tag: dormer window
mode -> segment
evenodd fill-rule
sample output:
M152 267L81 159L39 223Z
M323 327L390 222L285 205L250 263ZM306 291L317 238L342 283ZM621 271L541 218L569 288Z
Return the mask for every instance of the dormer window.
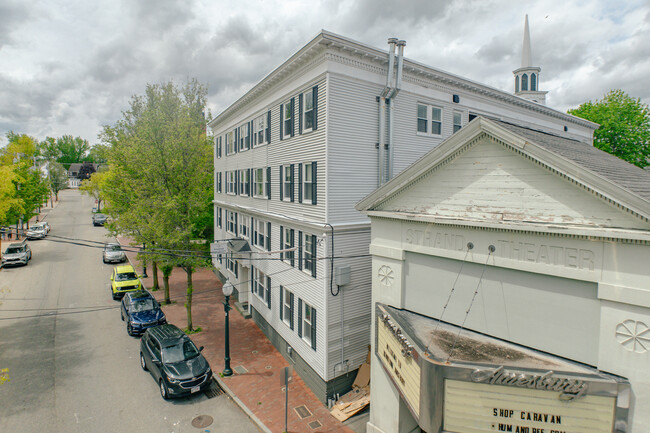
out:
M521 81L521 87L522 91L528 91L528 75L526 74L522 74Z
M530 85L531 91L536 91L537 89L537 77L535 73L532 73L531 76L531 87Z

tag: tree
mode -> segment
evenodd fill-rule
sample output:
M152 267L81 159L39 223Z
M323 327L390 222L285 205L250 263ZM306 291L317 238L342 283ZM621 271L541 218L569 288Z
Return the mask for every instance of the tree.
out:
M104 197L109 205L105 211L114 217L108 227L114 232L131 236L139 244L146 243L154 247L147 248L147 260L163 263L163 276L168 266L181 267L187 274L186 308L189 331L193 331L191 311L193 288L192 276L196 268L209 265L207 245L194 242L198 233L207 231L200 223L207 208L211 209L213 172L212 143L206 136L203 112L207 101L207 89L195 80L190 80L181 89L171 82L158 85L147 85L144 95L132 97L129 109L123 113L123 118L113 126L105 126L100 136L109 149L106 153L110 168L104 186Z
M99 212L101 209L101 204L103 200L103 185L105 181L106 177L106 172L95 172L87 179L82 181L81 185L79 188L82 192L92 197L94 197L97 203L97 211Z
M58 192L66 188L67 188L68 176L67 172L63 166L59 163L55 162L49 162L49 177L50 187L56 198L58 201Z
M72 137L72 135L65 135L56 139L56 146L61 155L57 158L57 162L68 166L73 163L83 162L84 158L90 150L90 146L87 140L83 139L80 137Z
M10 224L14 222L13 216L20 215L24 212L23 204L17 193L16 185L22 180L15 170L13 165L2 165L0 168L0 226Z
M599 124L600 126L594 133L594 146L642 168L648 166L650 155L650 111L648 105L641 103L640 98L634 99L621 90L612 90L599 101L584 103L577 108L568 110L568 113Z

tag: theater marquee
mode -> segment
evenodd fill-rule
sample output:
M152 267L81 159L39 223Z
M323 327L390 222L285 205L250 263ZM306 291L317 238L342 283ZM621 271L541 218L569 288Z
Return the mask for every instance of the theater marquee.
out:
M430 433L476 433L499 432L530 433L627 433L630 386L627 380L555 357L464 330L463 334L470 342L475 334L478 347L488 339L491 347L502 344L503 350L513 350L525 354L533 353L536 367L553 366L553 369L533 368L523 362L511 362L507 365L479 363L466 359L440 356L440 351L424 351L430 341L422 342L423 336L429 336L433 332L443 332L437 321L377 303L376 310L376 331L375 352L393 383L422 429ZM428 320L430 329L425 329Z

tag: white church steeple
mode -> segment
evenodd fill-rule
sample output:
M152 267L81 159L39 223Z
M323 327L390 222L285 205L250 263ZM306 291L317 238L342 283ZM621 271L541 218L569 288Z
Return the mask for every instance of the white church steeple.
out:
M532 54L528 18L526 14L525 20L523 46L522 47L522 60L521 67L513 71L515 78L515 95L541 104L545 104L546 91L539 91L540 76L541 68L532 66Z

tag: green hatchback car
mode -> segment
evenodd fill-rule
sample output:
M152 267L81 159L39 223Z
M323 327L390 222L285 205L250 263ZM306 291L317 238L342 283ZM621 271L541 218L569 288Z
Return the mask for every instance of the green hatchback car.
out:
M113 299L116 300L122 298L125 293L142 289L139 277L132 265L122 265L114 267L111 277L111 290Z

